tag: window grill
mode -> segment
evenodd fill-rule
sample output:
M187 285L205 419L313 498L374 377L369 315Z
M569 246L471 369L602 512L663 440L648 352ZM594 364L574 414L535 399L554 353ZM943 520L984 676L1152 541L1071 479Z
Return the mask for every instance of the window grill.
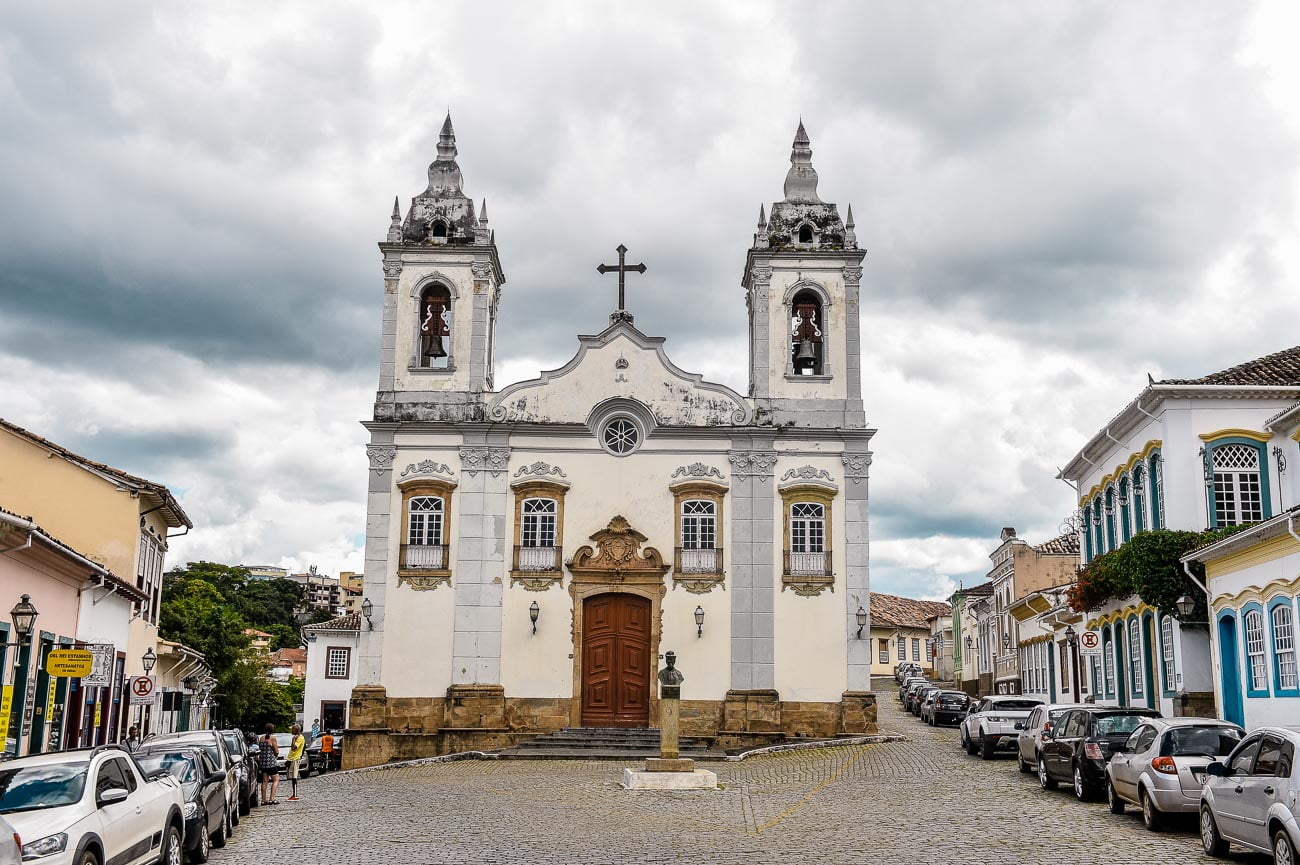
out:
M328 647L326 662L326 678L347 678L349 671L350 653L348 647Z
M1263 508L1259 450L1255 447L1237 443L1231 443L1215 447L1211 455L1212 477L1216 523L1221 527L1263 520Z
M1174 626L1172 617L1166 616L1162 619L1161 630L1162 661L1163 665L1165 686L1169 689L1173 689L1175 682Z
M1143 697L1144 691L1143 670L1141 636L1141 626L1139 622L1133 620L1128 627L1130 662L1132 674L1132 696L1137 697Z
M1105 693L1108 697L1115 694L1115 656L1113 639L1105 642L1104 651L1104 661Z
M716 547L716 503L708 500L689 500L682 503L681 526L682 546L684 550L710 550Z
M1278 689L1295 690L1298 686L1297 664L1294 641L1292 611L1290 605L1279 605L1273 608L1271 615L1273 631L1274 653L1278 668Z
M408 528L408 546L434 546L443 544L444 501L441 497L429 496L421 496L410 499L408 507L409 511Z
M602 439L607 449L616 454L622 455L632 452L638 445L640 441L640 432L636 424L626 418L615 418L606 425L602 433Z
M819 503L797 502L791 505L791 554L824 553L825 533L824 506Z
M556 545L556 534L558 506L556 500L548 498L527 498L521 504L521 545L525 548L548 548L553 550Z
M1251 610L1244 615L1244 624L1250 681L1250 691L1263 691L1267 689L1267 667L1265 655L1263 617L1259 610Z

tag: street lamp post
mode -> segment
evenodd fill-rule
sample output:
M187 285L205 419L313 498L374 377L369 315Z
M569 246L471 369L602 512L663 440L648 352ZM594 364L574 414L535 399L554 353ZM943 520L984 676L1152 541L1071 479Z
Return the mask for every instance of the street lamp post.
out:
M1080 667L1078 651L1078 635L1071 625L1067 625L1065 632L1066 641L1071 650L1072 679L1074 703L1080 702Z
M2 645L7 648L15 648L12 667L14 673L13 680L15 685L22 654L22 648L31 646L31 637L34 630L35 622L39 614L28 594L22 594L20 600L10 612L13 628L13 632L17 639ZM9 728L13 729L15 719L18 725L18 732L21 734L23 710L21 706L13 706ZM7 684L8 673L0 667L0 685ZM8 737L10 729L0 730L0 736ZM23 694L24 701L32 695ZM15 756L18 752L20 743L16 745ZM15 735L15 741L20 740L20 735ZM7 747L0 750L7 752Z

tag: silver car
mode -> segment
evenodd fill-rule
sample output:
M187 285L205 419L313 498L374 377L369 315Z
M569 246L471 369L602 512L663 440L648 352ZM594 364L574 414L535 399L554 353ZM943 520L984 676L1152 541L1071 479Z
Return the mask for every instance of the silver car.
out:
M1011 695L988 696L980 700L961 723L959 730L959 741L969 755L979 753L985 760L992 759L997 751L1003 749L1014 750L1017 746L1017 725L1022 725L1035 708L1042 705L1042 701L1031 697Z
M1207 779L1200 798L1200 834L1205 853L1217 857L1226 857L1230 843L1261 852L1272 852L1275 863L1296 864L1300 847L1300 828L1297 824L1297 812L1300 808L1300 774L1293 771L1295 756L1300 747L1300 726L1263 727L1250 733L1224 762L1212 762L1206 768Z
M1106 767L1107 798L1112 813L1122 814L1129 803L1140 807L1144 823L1149 830L1157 831L1164 825L1166 814L1197 813L1207 765L1226 756L1241 742L1246 732L1236 725L1215 719L1180 717L1146 719L1113 755Z
M1026 720L1015 725L1017 731L1017 758L1019 769L1022 773L1033 773L1038 765L1044 733L1055 727L1067 709L1080 707L1085 704L1071 703L1058 703L1047 705L1040 705L1031 712Z

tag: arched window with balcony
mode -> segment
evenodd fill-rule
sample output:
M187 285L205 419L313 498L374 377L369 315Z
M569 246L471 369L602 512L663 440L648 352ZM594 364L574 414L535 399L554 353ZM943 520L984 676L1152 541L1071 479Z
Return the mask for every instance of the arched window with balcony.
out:
M568 485L555 479L525 479L512 485L515 498L515 539L513 561L511 572L512 584L522 580L527 588L534 590L544 589L562 577L563 522L564 500Z

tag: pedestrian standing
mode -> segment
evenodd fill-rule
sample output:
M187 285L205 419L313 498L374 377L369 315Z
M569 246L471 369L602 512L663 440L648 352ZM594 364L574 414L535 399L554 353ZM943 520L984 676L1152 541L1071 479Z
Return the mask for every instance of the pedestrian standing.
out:
M320 734L320 724L319 719L313 720L313 723L310 732L312 741L314 742Z
M267 723L264 734L258 739L259 751L257 762L259 772L261 788L261 801L268 805L279 804L277 799L279 775L277 765L279 753L278 745L274 737L274 724Z
M334 736L327 730L320 736L321 748L321 753L326 771L333 768L334 748Z
M288 778L292 786L292 791L288 801L296 801L300 799L297 793L297 784L300 777L300 764L304 757L306 742L300 725L294 724L291 729L291 741L286 759L286 765Z
M127 737L122 742L124 748L130 753L135 754L139 749L142 743L138 727L133 725L129 728Z

